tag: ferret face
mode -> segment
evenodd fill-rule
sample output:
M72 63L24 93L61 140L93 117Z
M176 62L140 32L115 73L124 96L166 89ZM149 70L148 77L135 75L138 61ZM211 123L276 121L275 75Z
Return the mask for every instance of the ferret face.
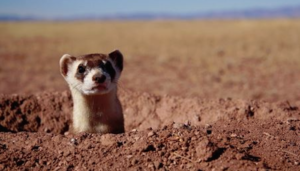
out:
M108 92L116 87L118 80L123 69L123 56L120 51L116 50L107 55L103 54L92 54L84 55L79 57L75 57L67 54L63 55L60 60L60 70L62 75L65 79L71 88L73 88L85 95L96 95L108 93Z

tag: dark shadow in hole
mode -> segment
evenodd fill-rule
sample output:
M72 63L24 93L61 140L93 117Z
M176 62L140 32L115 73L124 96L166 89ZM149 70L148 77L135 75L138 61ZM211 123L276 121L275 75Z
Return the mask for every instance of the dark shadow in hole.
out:
M7 132L16 133L16 131L9 130L8 128L4 127L1 125L0 126L0 132Z
M207 162L208 162L218 159L226 150L226 148L218 148L217 150L213 152L212 156L209 158L208 158Z
M63 136L64 133L69 131L69 124L65 124L63 128L61 129L60 134L62 134Z
M262 159L259 157L257 157L249 154L245 154L242 158L242 160L247 160L255 162L258 162Z

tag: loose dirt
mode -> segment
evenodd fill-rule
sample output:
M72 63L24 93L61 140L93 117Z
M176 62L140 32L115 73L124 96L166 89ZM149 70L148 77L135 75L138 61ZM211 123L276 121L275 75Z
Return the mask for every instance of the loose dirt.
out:
M152 94L123 91L119 93L124 109L126 133L117 135L111 134L102 135L86 133L75 135L70 131L72 104L70 93L66 92L49 92L32 95L0 95L0 170L7 170L134 170L271 170L299 170L300 141L299 137L300 129L300 103L291 104L287 102L269 103L261 101L251 101L226 99L208 100L196 98L185 98L169 96L157 96Z
M300 75L300 47L300 19L278 19L272 20L152 21L38 22L0 22L0 170L186 170L300 170ZM63 54L68 53L76 56L89 53L108 53L117 47L124 54L125 66L119 84L119 94L124 110L126 134L85 134L73 135L71 129L72 100L66 83L59 73L58 61Z

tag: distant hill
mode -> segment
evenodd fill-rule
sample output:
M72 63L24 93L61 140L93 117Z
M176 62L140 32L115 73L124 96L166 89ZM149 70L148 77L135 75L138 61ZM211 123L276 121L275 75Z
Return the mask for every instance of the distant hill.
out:
M275 9L265 9L261 8L245 10L241 11L228 11L218 12L214 12L203 14L199 14L198 17L205 18L293 18L300 17L300 6L295 6L297 7L286 7Z
M5 15L0 15L0 21L21 21L32 20L30 21L39 20L63 20L61 21L70 20L142 20L165 19L239 19L246 18L244 19L255 18L296 18L300 17L300 5L293 7L285 7L274 9L257 8L253 9L245 10L236 10L215 12L195 13L186 14L152 13L143 13L121 14L110 15L98 16L97 15L79 16L51 18L52 19L35 16L29 16Z
M27 16L23 17L25 16L11 15L1 15L0 13L0 21L19 21L34 20L42 20L42 18L32 17Z

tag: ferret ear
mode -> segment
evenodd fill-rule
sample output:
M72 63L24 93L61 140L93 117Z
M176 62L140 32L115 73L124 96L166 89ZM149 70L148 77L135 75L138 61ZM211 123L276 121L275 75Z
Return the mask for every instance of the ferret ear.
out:
M68 71L68 65L72 63L72 62L76 60L76 57L74 57L68 54L64 54L61 58L59 63L60 65L60 71L63 77L65 77L67 75Z
M109 52L109 57L114 63L117 68L121 71L123 70L123 57L122 53L118 50L116 50L114 51L110 53Z

